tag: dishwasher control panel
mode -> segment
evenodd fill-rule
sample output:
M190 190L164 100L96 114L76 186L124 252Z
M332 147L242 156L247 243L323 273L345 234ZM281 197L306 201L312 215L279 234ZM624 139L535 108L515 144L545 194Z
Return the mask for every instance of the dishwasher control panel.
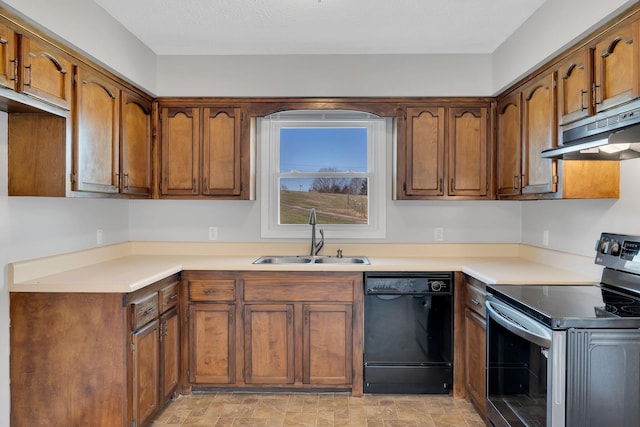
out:
M453 278L451 273L423 273L419 274L413 273L369 273L365 275L365 294L372 294L451 294Z

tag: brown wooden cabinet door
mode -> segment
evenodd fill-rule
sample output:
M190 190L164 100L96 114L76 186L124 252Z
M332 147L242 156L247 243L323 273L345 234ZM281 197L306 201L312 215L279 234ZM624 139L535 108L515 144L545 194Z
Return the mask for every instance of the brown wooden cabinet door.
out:
M304 304L303 309L303 384L316 384L339 385L351 384L353 367L352 359L353 349L352 343L353 329L352 316L353 308L351 304Z
M113 81L94 71L78 68L78 80L76 86L76 97L74 129L74 165L75 177L73 189L79 191L114 193L118 192L117 176L119 169L119 107L120 91Z
M147 196L151 195L151 103L143 98L130 92L123 90L121 100L120 152L121 156L121 169L119 179L119 191L124 194Z
M0 24L0 86L15 90L18 72L17 53L17 38L13 30L4 25Z
M168 401L178 385L179 378L180 348L179 321L178 307L174 308L163 314L160 319L160 354L161 360L160 383L160 393L161 403Z
M520 194L521 178L521 169L522 137L521 96L520 92L502 99L497 108L497 163L496 184L498 196L511 196Z
M445 119L445 108L439 107L429 108L407 108L406 133L406 148L404 152L399 153L406 166L404 190L406 196L444 196L444 181Z
M250 304L244 306L244 330L245 384L293 384L295 376L294 371L294 325L293 318L294 308L293 304Z
M615 29L605 38L596 44L595 51L595 96L596 110L599 112L622 103L639 96L639 75L638 71L640 58L639 47L640 22L636 21Z
M19 90L39 99L69 110L71 104L72 64L67 57L55 48L44 42L40 42L23 35L21 43L21 67L22 73L19 79Z
M486 350L486 320L468 308L465 308L465 379L467 391L472 395L470 396L484 417L486 414L486 376L485 372Z
M556 73L551 73L536 80L526 87L523 92L523 151L522 166L523 174L522 193L548 193L557 191L557 160L543 159L540 155L541 151L557 146L556 101L554 83Z
M557 69L558 81L558 104L559 124L567 124L590 115L594 114L594 108L592 100L593 62L593 50L588 48L584 48L573 54L563 61Z
M240 185L241 179L240 158L241 125L243 117L241 110L237 108L220 109L216 108L203 108L203 145L202 194L209 195L216 195L235 196L240 195L241 190Z
M488 126L488 108L480 107L449 108L448 175L448 194L454 196L487 196L489 192L488 185Z
M230 384L236 382L235 365L235 304L212 304L202 303L189 306L191 359L189 371L190 375L190 382L196 384Z
M155 412L159 407L159 380L160 376L159 343L159 320L154 320L139 330L132 333L132 361L131 365L132 373L132 416L136 426L141 426L146 425Z
M163 107L161 111L161 165L162 169L161 180L161 195L196 195L200 193L200 142L201 138L200 131L200 109L194 108Z

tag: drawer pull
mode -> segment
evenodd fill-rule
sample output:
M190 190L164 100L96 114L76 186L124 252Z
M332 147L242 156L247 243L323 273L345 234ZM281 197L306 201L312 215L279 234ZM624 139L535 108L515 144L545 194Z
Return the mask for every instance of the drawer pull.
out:
M172 301L177 299L178 297L177 293L175 293L171 295L168 297L169 302L170 301Z
M472 298L471 301L474 305L481 305L481 303L477 300L474 298Z
M209 288L208 288L203 291L205 295L210 295L215 293L215 289Z
M154 312L154 307L150 307L146 309L143 314L146 315L148 315Z

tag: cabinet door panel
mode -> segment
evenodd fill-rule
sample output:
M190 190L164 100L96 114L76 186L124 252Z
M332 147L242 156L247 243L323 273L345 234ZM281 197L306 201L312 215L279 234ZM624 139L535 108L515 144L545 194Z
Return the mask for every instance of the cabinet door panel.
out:
M13 30L0 23L0 86L8 88L12 90L16 90L17 64L16 60L17 54L17 39Z
M190 339L191 347L190 382L197 384L229 384L235 382L235 304L197 304L190 307Z
M242 114L240 109L227 109L203 108L203 115L204 124L203 129L203 172L202 193L208 195L240 195L240 139Z
M465 308L465 360L466 386L474 402L478 407L482 415L486 414L486 376L485 372L486 350L486 321L481 317L468 308Z
M21 91L35 97L66 109L70 108L71 103L72 63L56 49L44 43L40 43L23 35L22 40L22 77L19 81Z
M146 425L150 418L159 407L159 369L160 365L159 356L159 321L155 320L146 326L132 334L133 354L133 387L132 385L133 397L132 401L133 407L133 418L136 422L136 425Z
M444 194L444 160L445 138L445 108L407 108L407 130L406 153L402 153L406 159L406 187L405 191L407 195L429 195L438 196Z
M180 345L178 309L176 307L162 315L160 320L161 328L161 334L160 338L161 348L161 390L160 395L162 399L161 402L167 402L177 387L179 378Z
M352 323L352 306L339 304L332 305L308 304L303 307L304 318L303 343L303 383L308 384L325 384L342 385L351 383L353 366L352 359L353 350L352 345L353 328Z
M540 158L541 151L557 146L557 132L555 108L556 102L554 86L554 75L553 73L538 80L525 89L523 102L524 106L523 137L523 167L524 181L522 187L522 193L548 193L557 191L557 161Z
M504 99L497 107L497 182L497 192L498 196L508 196L520 194L521 174L521 154L522 150L521 123L521 95L518 93Z
M118 192L117 177L119 166L119 88L110 80L95 72L78 68L78 76L76 105L75 138L74 144L75 150L75 163L76 181L74 185L74 190L112 193Z
M162 144L161 151L162 174L161 181L162 195L197 195L200 191L199 177L200 151L200 112L198 108L163 108L161 114L161 122L162 131L161 140Z
M122 114L121 129L121 163L120 192L126 194L142 195L147 196L151 194L151 107L150 102L136 95L123 91L121 110Z
M638 70L640 57L638 45L638 36L640 32L640 22L633 22L616 29L612 34L596 44L595 57L596 108L599 112L637 97L639 93Z
M245 340L245 382L249 384L294 384L294 345L293 304L279 304L253 305L245 305L245 322L244 326Z
M449 143L448 147L449 157L449 185L448 194L458 196L486 196L488 192L488 136L487 132L488 108L466 107L449 109Z
M593 74L593 50L585 48L567 58L558 68L558 109L560 124L567 124L587 116L593 114L592 90L591 85Z

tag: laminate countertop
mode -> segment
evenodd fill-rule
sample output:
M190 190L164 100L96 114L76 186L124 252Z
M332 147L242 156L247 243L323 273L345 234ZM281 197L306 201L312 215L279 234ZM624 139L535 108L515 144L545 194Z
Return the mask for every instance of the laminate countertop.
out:
M127 242L106 247L8 264L9 292L130 293L180 271L191 270L226 271L307 271L311 272L332 271L460 271L488 284L582 284L599 282L601 271L590 258L518 245L450 245L446 247L439 245L387 245L372 247L342 245L346 256L368 256L371 265L287 264L252 264L261 255L276 255L300 253L298 248L253 244L243 249L241 244L211 246L199 245L143 243ZM496 256L485 256L488 252Z

